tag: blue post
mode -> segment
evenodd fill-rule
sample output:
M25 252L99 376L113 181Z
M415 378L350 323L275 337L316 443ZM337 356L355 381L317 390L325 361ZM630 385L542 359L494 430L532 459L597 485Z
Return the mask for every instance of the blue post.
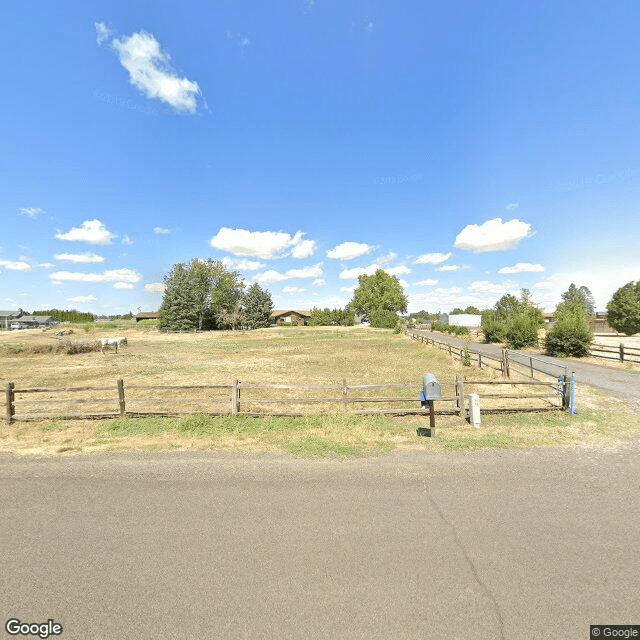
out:
M572 372L570 391L569 414L574 415L576 414L575 399L576 380L576 376L575 372Z

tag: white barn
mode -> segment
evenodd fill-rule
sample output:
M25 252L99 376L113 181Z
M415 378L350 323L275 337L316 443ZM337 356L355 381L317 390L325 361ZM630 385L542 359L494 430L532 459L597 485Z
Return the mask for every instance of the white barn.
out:
M471 328L479 328L481 325L482 316L474 314L441 314L440 319L441 324Z

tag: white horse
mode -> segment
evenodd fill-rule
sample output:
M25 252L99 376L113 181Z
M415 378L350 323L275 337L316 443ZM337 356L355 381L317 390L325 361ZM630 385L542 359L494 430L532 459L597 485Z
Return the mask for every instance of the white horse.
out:
M101 338L101 353L105 354L104 353L105 348L114 347L117 354L118 348L122 346L127 344L127 337L120 337L118 338Z

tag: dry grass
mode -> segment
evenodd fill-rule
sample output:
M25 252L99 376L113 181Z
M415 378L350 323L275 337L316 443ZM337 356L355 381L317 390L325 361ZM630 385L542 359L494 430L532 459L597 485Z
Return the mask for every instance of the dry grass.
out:
M157 385L208 384L229 385L234 377L249 383L271 383L341 385L344 378L348 384L408 383L413 389L393 390L392 395L415 399L424 372L434 372L442 384L445 397L453 397L456 374L490 379L500 374L468 368L441 351L387 331L356 328L310 328L188 334L162 334L154 329L119 326L108 329L95 328L84 333L89 342L103 337L126 336L129 344L117 353L37 353L39 346L53 343L49 333L27 332L0 334L0 350L19 343L26 347L0 359L3 385L12 380L19 387L74 387L83 385L105 387L110 390L92 394L105 397L103 405L94 397L95 410L115 411L115 380L123 377L127 389L128 409L137 409L132 400L146 394L133 388ZM303 406L295 407L314 414L299 418L250 418L241 416L213 418L201 415L171 419L152 418L99 421L61 419L77 409L70 394L38 394L38 399L59 418L0 426L0 451L19 453L72 453L99 450L143 449L227 449L247 451L283 451L298 455L360 455L405 448L442 449L566 444L637 435L638 422L617 404L600 408L604 400L591 395L579 386L579 405L585 408L576 419L560 413L484 416L481 430L474 430L459 416L438 416L437 439L417 438L416 429L425 426L425 417L352 416L334 405ZM220 396L220 410L229 411L229 392L198 392L178 405L168 390L168 406L192 412L212 410L211 394ZM260 397L249 389L242 394L242 410L251 410L250 400ZM153 391L145 395L160 396L165 392ZM484 409L491 405L481 400Z

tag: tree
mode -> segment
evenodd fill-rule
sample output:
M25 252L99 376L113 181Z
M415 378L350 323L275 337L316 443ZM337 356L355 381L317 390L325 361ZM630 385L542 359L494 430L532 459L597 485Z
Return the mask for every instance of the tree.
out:
M538 330L544 326L544 317L542 311L533 305L530 299L530 292L526 289L522 289L520 300L511 294L506 294L495 304L494 309L483 313L481 325L484 333L486 342L505 342L509 348L518 349L538 345Z
M589 331L587 312L581 300L575 299L572 301L559 304L556 309L554 327L547 332L545 340L545 347L548 355L563 357L567 356L582 357L588 354L591 343L594 335Z
M348 305L356 314L368 317L372 327L377 327L379 322L386 326L391 322L391 313L395 316L394 327L397 322L397 312L407 312L408 300L397 276L392 276L379 268L373 275L362 275L358 277L359 285L354 292L353 300Z
M464 311L463 313L468 314L475 315L479 315L482 313L481 312L477 307L473 306L468 306Z
M631 281L618 289L613 295L611 301L607 304L608 320L609 325L618 331L630 336L640 331L640 281L635 282Z
M237 307L241 301L244 287L239 273L229 271L221 261L193 259L188 265L181 263L176 264L165 278L165 291L160 311L159 327L164 330L176 331L181 330L198 330L219 328L221 322L218 314L224 310L229 311Z
M588 316L593 316L595 313L595 301L593 296L589 289L585 286L576 287L575 283L571 283L567 291L561 294L562 302L566 304L576 302L582 304Z
M247 291L244 297L243 305L245 320L245 326L249 329L255 329L268 327L270 323L270 315L273 310L273 304L271 296L269 292L263 289L255 282Z
M347 308L344 310L338 308L331 310L328 308L322 309L316 308L311 309L311 315L309 323L310 326L352 326L354 323L354 314Z

